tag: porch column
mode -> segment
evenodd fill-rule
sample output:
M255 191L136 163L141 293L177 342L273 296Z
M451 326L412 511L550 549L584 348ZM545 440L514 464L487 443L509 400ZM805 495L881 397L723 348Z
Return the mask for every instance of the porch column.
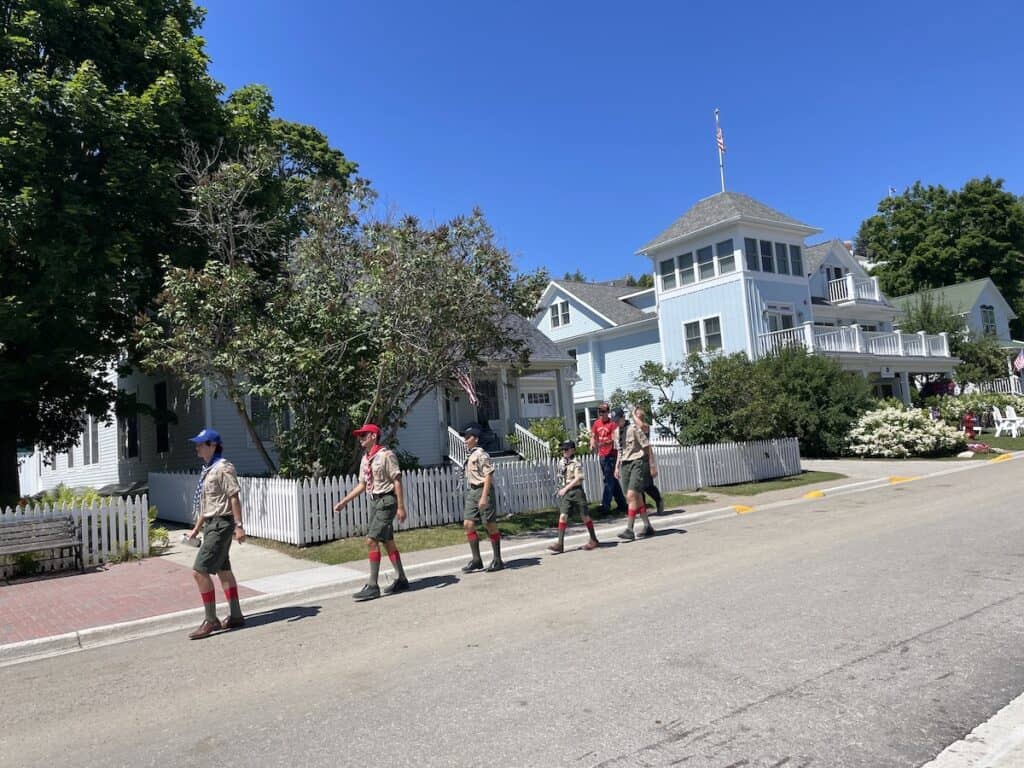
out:
M500 399L503 419L505 423L504 433L507 434L515 430L512 426L512 416L509 404L508 389L508 381L507 370L505 366L501 366L499 370L499 387L501 392Z
M902 331L896 330L894 333L896 338L897 350L897 354L900 356L904 356L904 351L903 336Z
M909 375L907 371L901 371L898 375L899 377L901 393L901 398L905 405L910 406L911 404L910 392Z
M950 357L950 353L948 337L948 332L942 332L938 335L942 338L943 344L943 351L945 357Z
M847 273L844 277L847 296L847 300L856 300L856 290L854 277L852 273Z
M925 331L918 331L917 334L919 336L923 353L922 351L923 356L931 356L927 339L927 335Z
M865 352L865 346L863 332L859 324L853 324L851 327L854 333L854 351L861 353Z
M882 293L879 286L879 280L877 276L873 276L870 278L873 284L874 294L874 299L877 301L881 301Z
M803 323L804 341L805 347L809 353L814 352L815 346L813 321L806 321Z

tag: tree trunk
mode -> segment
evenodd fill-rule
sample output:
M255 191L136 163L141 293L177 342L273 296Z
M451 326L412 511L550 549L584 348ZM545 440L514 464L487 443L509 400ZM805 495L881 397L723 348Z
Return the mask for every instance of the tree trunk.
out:
M17 443L16 437L12 434L6 434L0 437L0 507L16 504L20 496L18 468Z
M265 463L271 475L277 475L277 468L268 453L252 422L248 412L245 406L244 399L235 392L230 392L229 396L237 411L250 437Z

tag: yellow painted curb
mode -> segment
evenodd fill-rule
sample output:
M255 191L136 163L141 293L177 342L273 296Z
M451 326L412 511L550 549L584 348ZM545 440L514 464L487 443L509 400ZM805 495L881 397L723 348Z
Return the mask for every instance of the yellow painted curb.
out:
M745 514L753 511L753 507L742 505L734 505L733 508L738 514Z
M1009 460L1013 458L1012 454L1006 453L1008 454L1002 454L993 458L988 460L989 463L996 462L1001 462Z
M820 498L825 496L825 492L821 490L814 490L808 492L804 494L803 498L808 499Z
M901 483L910 482L919 479L918 477L910 477L890 476L887 481L891 484L897 484Z

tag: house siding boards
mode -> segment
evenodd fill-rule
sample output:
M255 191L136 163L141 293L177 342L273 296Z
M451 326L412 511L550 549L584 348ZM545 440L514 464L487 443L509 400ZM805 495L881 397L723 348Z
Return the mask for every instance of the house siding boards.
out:
M981 310L982 305L992 306L995 318L996 338L1008 344L1011 340L1009 322L1017 317L993 281L989 277L977 280L894 298L892 302L904 310L916 302L919 296L925 294L946 304L955 312L963 314L967 325L972 331L979 334L983 333L984 325Z
M719 281L697 289L662 300L660 304L659 325L663 362L669 365L681 363L686 357L683 329L685 323L716 317L721 319L722 352L726 354L747 350L748 334L745 321L741 313L737 313L733 307L743 307L744 301L742 280L738 277L724 282Z
M606 400L617 388L630 389L636 387L636 377L642 364L648 361L660 362L661 356L658 327L651 327L639 332L602 339L599 344L599 357L600 385L595 390L593 400ZM576 400L577 404L587 401Z
M440 390L435 390L418 402L407 416L405 424L397 433L397 449L415 455L422 466L440 465L443 458L440 443L440 435L443 429L440 416L442 412L439 404Z
M610 323L597 315L593 310L584 306L574 297L559 289L552 294L550 301L546 303L543 314L536 327L553 341L559 342L565 339L578 336L609 327ZM568 325L552 326L550 306L561 301L568 301L570 315Z

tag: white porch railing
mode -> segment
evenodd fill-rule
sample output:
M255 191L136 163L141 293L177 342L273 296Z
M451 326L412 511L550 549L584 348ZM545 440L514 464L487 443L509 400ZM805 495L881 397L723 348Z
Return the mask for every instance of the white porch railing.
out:
M974 384L972 383L965 386L964 392L972 391L984 393L991 393L1014 394L1019 395L1024 394L1020 378L1016 376L1010 376L990 381Z
M4 509L0 510L0 522L6 522L37 519L55 519L71 517L78 521L83 561L86 567L98 565L123 555L144 556L149 554L148 504L146 495L127 498L109 497L87 504L80 502L65 504L44 504ZM40 569L45 571L75 567L74 556L39 560ZM0 565L0 575L7 576L13 571L13 565Z
M832 303L838 303L859 300L881 301L881 292L878 285L878 279L874 277L870 278L856 278L850 273L841 278L829 281L827 285L827 298Z
M450 426L447 429L448 448L446 456L451 462L460 467L464 466L469 451L460 433Z
M525 459L529 461L545 461L551 458L550 449L546 441L542 440L527 429L517 423L515 427L514 433L518 441L516 452Z
M900 331L884 332L864 332L858 325L831 327L816 326L809 322L797 327L759 335L761 355L775 354L783 348L791 346L802 346L810 352L839 353L857 353L883 356L950 357L947 334L930 335L923 332L913 333L904 333Z
M369 500L364 493L337 515L331 507L359 481L356 475L312 480L240 478L242 505L247 534L302 545L364 534L370 518ZM657 484L663 492L674 492L795 475L801 471L798 441L794 438L745 443L696 446L655 447L658 470ZM461 472L452 466L403 472L402 482L408 519L397 528L406 529L459 522L463 514L463 490ZM542 461L516 462L499 465L494 474L494 491L499 514L504 515L551 507L555 505L555 459ZM191 500L197 478L195 473L166 474L150 473L151 500L162 518L188 521L191 516ZM604 484L598 457L591 455L582 458L585 490L590 500L599 499Z

